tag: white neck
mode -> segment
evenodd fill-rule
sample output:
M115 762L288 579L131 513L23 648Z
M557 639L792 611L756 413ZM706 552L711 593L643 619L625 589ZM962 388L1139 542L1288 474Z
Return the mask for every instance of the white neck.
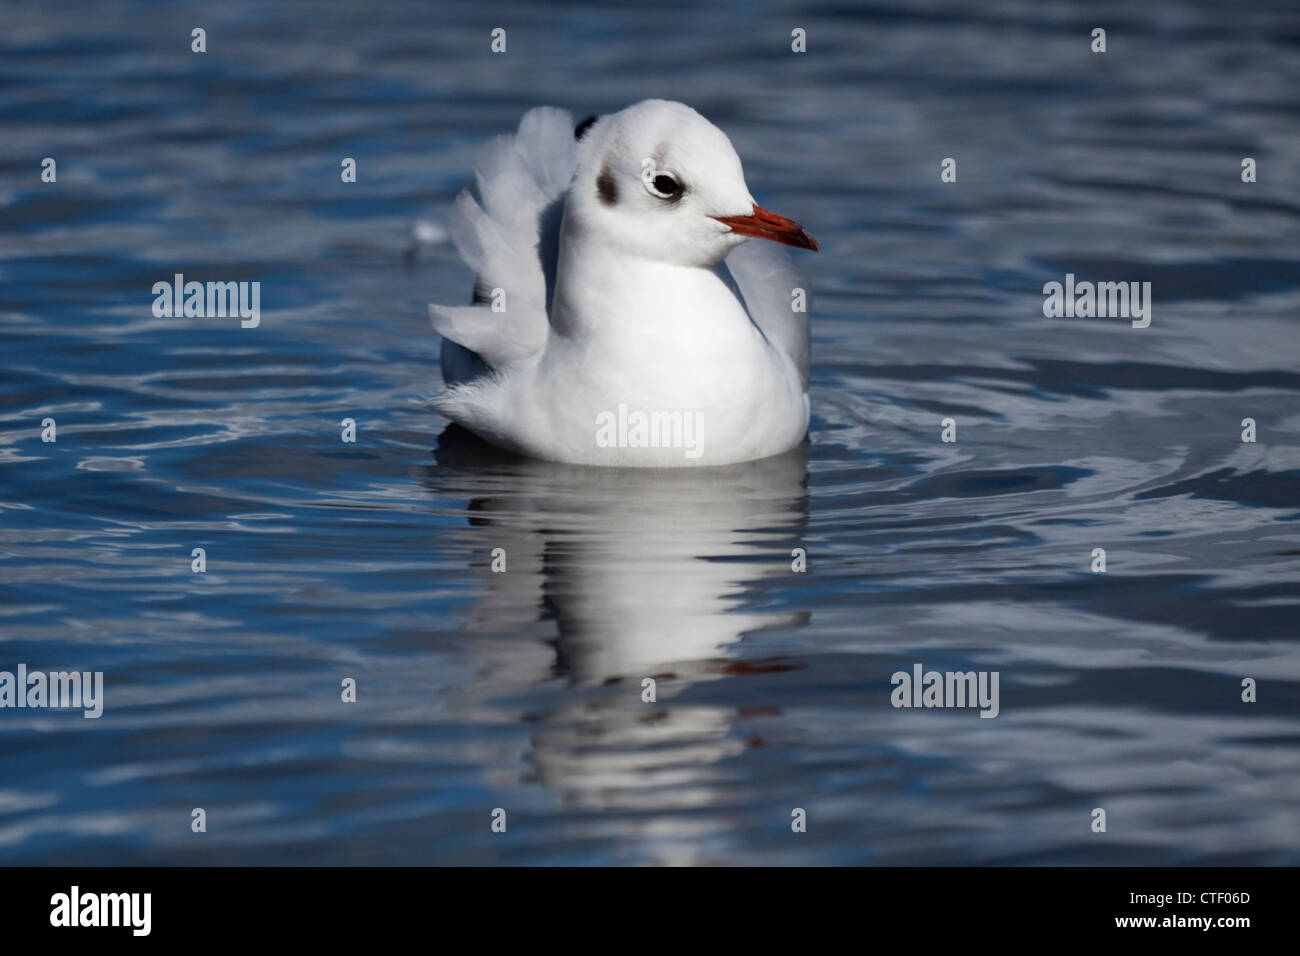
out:
M607 349L617 340L627 350L672 348L711 351L725 347L739 337L747 338L756 332L741 302L714 269L672 264L634 256L567 228L561 234L555 291L551 311L551 324L555 334L575 340L602 341Z

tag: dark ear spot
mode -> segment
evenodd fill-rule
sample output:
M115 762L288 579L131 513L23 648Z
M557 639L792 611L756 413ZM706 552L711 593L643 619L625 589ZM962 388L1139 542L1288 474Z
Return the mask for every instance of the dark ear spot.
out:
M595 115L591 115L579 123L574 130L574 136L575 140L581 140L583 136L591 127L596 122L598 117Z
M617 203L618 195L617 185L608 167L604 166L596 179L597 194L601 202L607 206L611 206Z

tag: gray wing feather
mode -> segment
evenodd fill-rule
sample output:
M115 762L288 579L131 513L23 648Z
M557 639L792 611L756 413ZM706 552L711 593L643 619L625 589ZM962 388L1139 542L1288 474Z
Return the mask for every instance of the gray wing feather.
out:
M799 271L789 253L782 247L770 242L753 240L745 243L733 250L724 261L752 319L771 344L789 356L799 370L804 388L808 385L810 349L809 312L811 308L811 297L806 279ZM803 289L805 311L795 311L795 289Z
M475 273L475 304L468 306L429 306L431 324L444 338L444 380L449 385L531 355L544 346L549 329L547 306L553 275L560 205L577 163L571 113L554 107L540 107L526 113L515 135L496 137L481 150L476 162L476 197L468 188L459 195L449 217L449 230L459 252ZM504 311L493 311L494 298L504 306Z

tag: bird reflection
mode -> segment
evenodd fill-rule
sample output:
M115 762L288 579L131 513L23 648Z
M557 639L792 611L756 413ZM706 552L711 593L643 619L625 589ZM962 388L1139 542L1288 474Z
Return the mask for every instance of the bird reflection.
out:
M516 642L483 641L482 652L502 693L523 692L526 684L563 677L568 689L545 696L528 756L538 779L575 806L666 809L706 805L716 798L714 764L747 745L730 731L737 709L680 700L697 683L793 666L739 655L737 645L744 635L769 628L802 626L807 615L746 610L761 578L794 577L792 551L800 547L807 518L807 447L744 465L689 469L649 470L581 467L526 459L504 453L454 426L442 434L428 481L441 493L467 493L469 520L480 534L485 566L504 558L505 573L484 572L484 592L468 613L467 630L501 635L515 633L540 620L555 623L550 656L543 671L535 649ZM644 701L646 677L654 680L655 703Z

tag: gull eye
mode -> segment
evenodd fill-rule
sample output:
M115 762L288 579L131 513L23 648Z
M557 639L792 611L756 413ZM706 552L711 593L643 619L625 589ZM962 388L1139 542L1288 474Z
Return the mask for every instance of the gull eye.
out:
M673 175L658 170L652 177L646 177L644 181L648 192L660 199L673 200L680 198L685 188Z

